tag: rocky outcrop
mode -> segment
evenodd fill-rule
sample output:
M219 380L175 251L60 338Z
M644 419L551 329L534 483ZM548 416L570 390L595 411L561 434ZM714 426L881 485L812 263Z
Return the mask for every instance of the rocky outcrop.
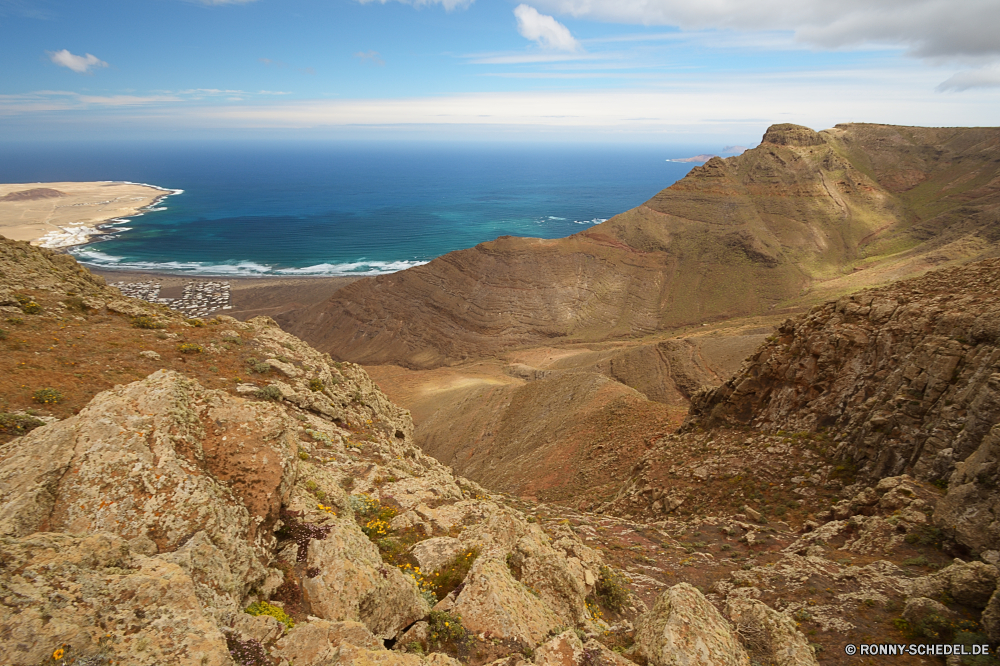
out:
M459 635L502 640L510 652L538 646L559 626L596 632L606 627L585 610L603 560L571 531L558 531L555 539L519 512L494 501L475 483L459 478L413 445L410 415L392 404L358 365L336 363L261 317L246 323L219 317L203 346L207 355L228 344L280 364L281 380L264 379L276 392L210 389L180 372L168 369L97 394L76 416L48 422L0 447L0 653L18 655L12 664L38 664L58 651L67 658L123 659L139 664L197 663L228 664L230 659L292 659L297 664L364 663L447 666L458 662L438 652L425 657L386 650L383 641L396 641L410 626L427 625L434 604L451 613ZM445 570L458 555L466 558L468 574L449 573L454 589L441 601L432 572L412 568L416 553Z
M168 663L200 663L217 666L232 664L224 635L197 595L194 581L182 568L159 557L149 557L132 552L123 537L105 533L81 536L53 533L36 533L20 538L0 537L0 556L3 566L0 576L0 651L8 664L45 664L57 649L68 659L83 660L127 656L129 663L146 666Z
M636 643L641 653L651 666L670 666L696 663L749 666L749 657L734 634L732 628L722 615L709 603L699 591L689 584L681 583L670 588L659 596L653 608L639 620L636 632Z
M925 255L939 263L989 255L1000 238L995 229L1000 131L986 128L926 129L854 124L817 132L801 126L777 125L769 129L759 147L735 157L712 159L642 205L567 239L547 240L505 237L440 257L424 266L352 283L324 303L281 317L282 324L320 349L355 362L425 368L451 364L518 346L634 337L708 320L766 312L810 289L843 291L923 271ZM844 278L855 266L864 271Z
M275 542L273 531L282 502L287 500L295 481L297 444L287 414L268 403L241 401L219 391L207 391L175 372L160 371L143 380L99 395L78 415L30 433L0 449L0 534L19 538L36 532L111 533L121 536L142 552L161 555L183 567L196 582L203 604L219 612L235 610L249 589L265 582L269 553Z
M781 666L817 666L818 664L812 648L805 636L797 629L795 621L787 615L781 614L759 601L739 596L732 596L727 599L726 613L736 628L737 634L761 663L771 662Z
M783 324L774 338L748 359L741 370L722 386L695 397L687 427L737 422L772 431L834 431L838 454L857 466L858 477L869 482L906 472L919 479L949 482L949 491L935 518L968 546L981 551L1000 547L994 519L993 478L996 440L990 429L1000 421L1000 340L996 323L1000 314L1000 260L990 260L939 271L881 289L864 292L813 308L807 315Z

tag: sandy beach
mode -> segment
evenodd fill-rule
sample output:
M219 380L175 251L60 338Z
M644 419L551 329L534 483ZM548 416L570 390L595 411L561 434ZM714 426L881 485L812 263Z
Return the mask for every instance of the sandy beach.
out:
M92 237L103 233L98 227L118 219L137 215L174 191L141 184L103 181L99 182L69 182L0 184L0 234L10 239L29 241L33 244L51 248L69 247L86 243Z

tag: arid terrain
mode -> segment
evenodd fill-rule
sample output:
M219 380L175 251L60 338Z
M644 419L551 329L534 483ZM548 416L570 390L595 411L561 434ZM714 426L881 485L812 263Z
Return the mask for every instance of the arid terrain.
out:
M0 184L0 235L16 240L26 240L49 247L63 247L85 243L89 237L99 234L98 226L117 218L133 216L170 192L162 189L139 184L115 182L59 182L54 183Z
M259 283L230 291L239 316L192 317L122 294L63 254L0 237L0 651L11 664L132 664L610 666L881 664L995 665L1000 638L1000 259L996 259L997 131L849 125L818 133L794 126L772 127L761 147L736 158L711 161L648 203L564 242L503 238L394 275L352 282L330 296L331 282ZM900 654L866 654L870 644L905 646ZM302 327L304 341L281 326Z

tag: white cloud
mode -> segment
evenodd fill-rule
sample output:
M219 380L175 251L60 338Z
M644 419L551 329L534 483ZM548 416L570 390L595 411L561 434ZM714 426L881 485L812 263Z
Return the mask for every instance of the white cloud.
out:
M101 68L108 67L108 63L101 60L89 53L84 56L73 55L70 51L64 49L56 52L47 52L52 62L58 65L66 67L75 72L82 73L86 73L92 68Z
M877 44L886 44L907 47L912 55L929 58L979 58L1000 55L1000 41L996 36L996 26L1000 24L1000 2L994 0L804 0L789 2L785 0L716 0L701 2L686 0L534 0L537 6L553 13L616 23L677 26L685 30L714 29L731 29L741 31L792 30L800 41L822 48L836 48Z
M542 47L565 51L575 51L580 49L580 45L567 28L550 16L541 14L535 9L525 4L520 4L514 10L514 14L517 20L517 29L522 36L536 42Z
M475 0L394 0L404 4L408 4L417 7L421 7L439 4L447 11L451 11L455 9L463 9L472 4ZM385 4L391 0L357 0L362 4L368 4L372 2L377 2L381 4Z
M376 65L379 66L384 66L385 62L381 59L380 55L377 51L371 50L367 52L359 52L353 53L354 57L359 58L363 63Z
M974 70L968 70L959 72L940 84L937 88L940 91L962 91L974 88L981 88L1000 87L1000 65L995 65Z

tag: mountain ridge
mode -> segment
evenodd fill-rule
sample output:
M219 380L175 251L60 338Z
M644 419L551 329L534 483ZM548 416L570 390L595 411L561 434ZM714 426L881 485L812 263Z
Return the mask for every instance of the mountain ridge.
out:
M634 338L696 323L805 307L827 294L917 274L933 266L989 256L997 252L996 214L1000 207L1000 130L993 128L926 129L875 125L841 125L819 132L795 125L774 125L759 146L733 158L713 158L643 204L569 238L553 240L502 237L395 274L360 280L340 290L327 302L279 318L286 328L339 357L367 364L395 364L411 368L429 368L492 355L502 350L554 341L579 342Z

